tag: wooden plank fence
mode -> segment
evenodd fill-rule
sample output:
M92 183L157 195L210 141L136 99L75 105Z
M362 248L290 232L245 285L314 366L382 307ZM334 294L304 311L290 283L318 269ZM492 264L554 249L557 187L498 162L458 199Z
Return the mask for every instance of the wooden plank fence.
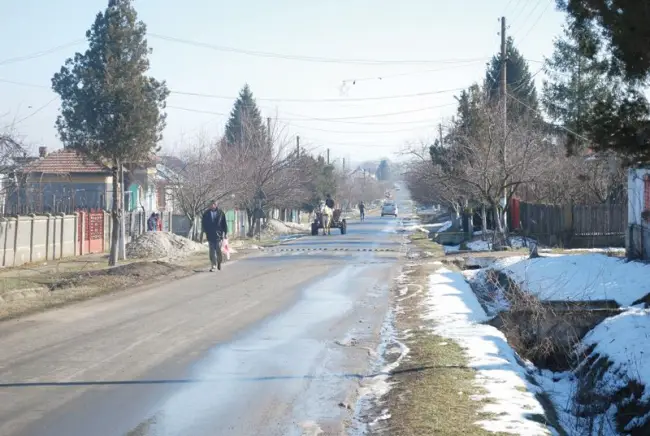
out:
M513 200L510 217L518 217L519 222L509 222L510 228L514 231L531 237L546 245L574 248L624 247L627 224L627 205L623 204L573 205L550 205L526 203Z

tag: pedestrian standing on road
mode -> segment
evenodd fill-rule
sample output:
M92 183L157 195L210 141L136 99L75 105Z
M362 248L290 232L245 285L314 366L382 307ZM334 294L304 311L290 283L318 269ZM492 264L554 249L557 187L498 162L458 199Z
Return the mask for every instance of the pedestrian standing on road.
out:
M360 215L360 220L362 223L365 219L365 205L363 201L361 201L358 206L359 207Z
M222 256L221 247L221 243L227 235L228 231L227 221L224 212L218 206L217 202L213 201L209 209L203 214L202 221L202 225L203 233L205 233L209 246L209 257L211 264L211 272L216 269L221 270Z
M158 225L156 213L152 213L148 219L147 222L147 230L153 232L157 230Z

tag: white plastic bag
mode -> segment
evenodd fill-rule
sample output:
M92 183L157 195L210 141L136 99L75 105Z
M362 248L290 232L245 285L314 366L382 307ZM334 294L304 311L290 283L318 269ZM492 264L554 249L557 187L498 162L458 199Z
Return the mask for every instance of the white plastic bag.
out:
M225 256L226 258L226 260L230 260L230 251L227 237L222 240L221 247L222 252Z

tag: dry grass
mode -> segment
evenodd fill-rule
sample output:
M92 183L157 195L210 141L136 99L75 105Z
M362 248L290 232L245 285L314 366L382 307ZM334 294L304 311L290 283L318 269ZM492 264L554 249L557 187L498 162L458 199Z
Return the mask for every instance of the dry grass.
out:
M421 232L416 232L410 235L409 234L409 239L416 249L425 252L429 253L434 256L445 256L444 251L441 245L437 243L430 239L427 233Z
M399 303L401 311L396 320L398 331L410 330L410 335L402 341L411 349L405 361L397 370L393 378L394 385L388 396L388 404L391 415L386 433L403 436L441 435L441 436L480 436L495 435L478 426L476 422L488 418L492 415L481 412L485 402L472 400L471 396L483 393L475 380L475 370L467 366L467 359L462 349L451 340L435 335L429 330L421 327L422 305L423 295L403 300ZM426 286L428 276L434 266L430 265L419 265L409 277L409 282ZM428 243L424 240L423 245L428 248Z

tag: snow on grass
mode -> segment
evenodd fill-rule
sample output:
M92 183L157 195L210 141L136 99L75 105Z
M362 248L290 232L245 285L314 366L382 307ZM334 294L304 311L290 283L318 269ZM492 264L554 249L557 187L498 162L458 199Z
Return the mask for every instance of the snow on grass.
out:
M430 311L425 318L435 323L434 332L438 335L453 340L466 350L469 365L477 371L477 382L487 393L473 398L478 401L486 399L490 402L481 410L492 416L477 423L489 431L532 436L550 434L550 430L544 425L530 419L531 415L544 415L544 410L532 392L537 392L538 388L530 384L526 379L526 369L519 363L515 353L507 343L505 337L497 328L480 323L489 319L475 295L461 273L453 272L445 268L440 268L429 277L429 289L426 303Z
M492 251L492 244L491 240L476 240L465 243L463 249L471 251ZM526 239L519 237L514 237L510 238L511 248L518 249L527 246ZM461 245L456 245L454 246L444 246L445 253L453 253L457 252L461 250Z
M629 306L650 292L650 266L636 262L627 262L621 259L598 254L564 255L531 259L507 258L495 262L490 268L503 271L512 279L520 284L524 290L532 293L542 300L581 301L613 300L622 306Z
M624 386L631 380L635 380L647 387L641 400L646 402L650 400L650 343L650 309L634 307L618 315L607 319L598 325L586 335L581 344L580 351L584 351L590 347L595 346L592 353L608 358L613 364L607 368L607 373L602 379L602 390L612 392L617 390Z

